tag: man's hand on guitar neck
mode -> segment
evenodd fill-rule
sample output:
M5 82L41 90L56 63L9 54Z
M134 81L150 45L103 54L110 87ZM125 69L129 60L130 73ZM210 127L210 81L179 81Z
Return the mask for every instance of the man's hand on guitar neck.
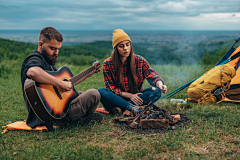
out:
M94 72L97 73L101 72L101 68L100 67Z
M63 91L70 91L72 88L72 83L68 81L64 81L60 80L44 71L42 68L38 67L33 67L29 68L26 74L27 76L28 77L37 82L42 83L49 84L55 86L59 88Z

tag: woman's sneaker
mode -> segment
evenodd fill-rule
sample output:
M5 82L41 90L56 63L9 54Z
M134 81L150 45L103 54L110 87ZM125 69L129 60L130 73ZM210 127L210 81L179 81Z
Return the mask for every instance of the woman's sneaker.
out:
M134 106L131 111L131 112L135 115L142 112L144 107L142 106Z

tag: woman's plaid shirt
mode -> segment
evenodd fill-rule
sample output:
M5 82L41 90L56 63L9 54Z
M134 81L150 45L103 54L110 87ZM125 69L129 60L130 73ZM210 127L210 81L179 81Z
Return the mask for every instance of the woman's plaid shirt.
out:
M151 68L149 64L142 56L138 55L134 55L135 57L136 76L137 80L137 86L139 91L142 91L142 85L145 78L147 79L150 85L155 86L156 86L156 82L160 80L164 83L163 81L156 71ZM111 56L110 58L107 58L103 63L103 74L104 78L105 86L117 95L121 96L122 92L117 78L115 72ZM127 76L127 62L126 62L122 64L121 69L123 73L123 83L124 83L127 90L127 92L131 93L130 88L130 83Z

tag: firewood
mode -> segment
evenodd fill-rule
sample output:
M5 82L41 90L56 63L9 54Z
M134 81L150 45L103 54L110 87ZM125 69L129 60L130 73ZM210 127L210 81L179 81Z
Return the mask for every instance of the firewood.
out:
M156 128L168 128L169 126L169 120L165 118L163 119L142 119L140 120L140 124L141 128L145 129Z
M128 117L132 117L134 115L129 111L127 110L123 112L123 115Z
M129 124L129 127L133 129L134 129L138 128L139 124L140 123L134 122L133 122Z
M180 115L178 113L177 115L173 115L173 118L178 121L182 120L181 119Z
M176 125L174 128L173 126L177 123L184 121L184 117L182 121L181 118L180 114L172 115L171 115L163 109L155 105L150 102L149 104L144 107L142 112L134 116L133 115L131 112L124 112L124 115L120 117L116 118L114 118L114 122L117 123L119 123L126 124L129 128L134 129L140 129L138 128L147 129L160 129L160 128L164 129L168 129L170 128L175 129ZM187 118L186 116L185 119Z
M138 120L149 108L151 104L152 106L152 101L150 101L148 105L144 107L143 111L139 114L137 115L133 121L134 122Z

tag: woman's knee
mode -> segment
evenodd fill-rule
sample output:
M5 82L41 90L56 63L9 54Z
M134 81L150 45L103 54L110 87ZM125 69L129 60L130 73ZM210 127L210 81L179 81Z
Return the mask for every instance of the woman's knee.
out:
M105 92L106 92L107 88L101 88L97 90L99 91L98 92L101 94Z
M157 87L155 87L155 90L157 94L161 94L162 91Z
M109 89L105 88L101 88L97 90L99 91L98 92L102 95L100 96L103 97L107 96L109 96L107 95L112 93Z
M157 87L153 87L152 90L153 91L150 97L150 100L154 102L160 99L161 97L161 95L162 91Z
M159 96L160 99L162 91L157 87L149 87L151 88L147 88L147 89L143 91L148 92L156 96Z
M157 86L155 90L155 94L157 97L157 99L160 99L161 97L162 92Z

